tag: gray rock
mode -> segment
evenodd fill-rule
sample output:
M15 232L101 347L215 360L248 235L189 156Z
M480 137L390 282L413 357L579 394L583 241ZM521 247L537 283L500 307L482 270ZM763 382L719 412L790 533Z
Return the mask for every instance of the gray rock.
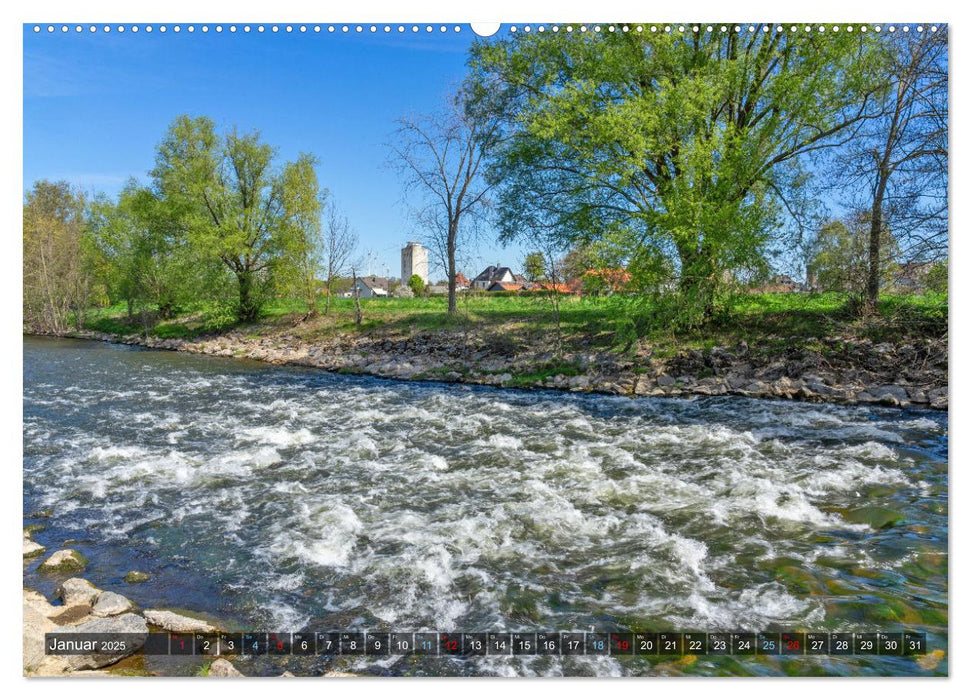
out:
M903 405L909 403L909 395L904 387L896 385L884 385L879 387L869 387L865 393L869 394L872 398L872 400L890 403L894 405Z
M23 541L23 558L28 559L35 558L44 554L46 550L46 548L30 539L24 536Z
M109 591L105 591L99 594L92 610L92 614L98 617L108 617L122 614L131 611L134 607L133 603L125 597L119 594Z
M45 655L45 634L53 631L57 628L56 624L50 621L45 613L51 608L44 597L32 591L23 590L23 643L22 647L23 661L23 670L25 675L41 674L48 675L57 675L67 669L63 657L53 657ZM58 668L51 668L55 663Z
M97 653L89 655L72 655L63 657L70 668L74 670L97 669L114 663L132 654L143 646L148 633L148 628L143 618L135 614L129 613L120 616L96 619L74 626L57 628L53 633L84 633L93 634L132 635L123 638L126 642L126 648L103 653Z
M56 552L52 555L38 567L38 570L46 572L71 571L79 571L84 569L88 562L87 558L75 550L71 549L64 549Z
M218 631L206 621L164 610L144 610L145 621L152 625L172 632L183 633L205 633Z
M672 386L677 382L674 378L666 374L663 374L657 377L657 384L662 387L667 387Z
M148 574L134 570L132 570L125 575L123 580L127 583L132 584L145 582L149 580L150 578Z
M908 392L911 402L916 403L927 403L927 396L923 390L917 387L911 387Z
M244 677L244 674L234 667L232 663L227 660L222 658L218 658L212 662L209 672L209 677Z
M86 580L81 578L74 577L67 580L62 583L55 592L61 599L64 607L83 606L91 606L102 592L102 591Z

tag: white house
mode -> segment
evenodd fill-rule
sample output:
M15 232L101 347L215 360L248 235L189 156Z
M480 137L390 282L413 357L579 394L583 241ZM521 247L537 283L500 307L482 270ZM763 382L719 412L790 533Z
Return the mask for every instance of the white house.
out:
M508 267L492 266L491 265L472 280L472 289L486 290L495 283L511 283L519 281Z
M373 276L358 277L356 281L358 297L363 298L388 297L389 279L385 278ZM351 294L353 297L353 286Z

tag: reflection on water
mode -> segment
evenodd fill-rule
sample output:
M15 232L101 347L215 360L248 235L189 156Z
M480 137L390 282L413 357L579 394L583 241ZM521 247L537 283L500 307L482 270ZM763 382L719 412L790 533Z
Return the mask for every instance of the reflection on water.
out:
M230 623L249 629L518 630L927 630L930 648L947 647L947 415L868 407L840 407L740 399L650 400L392 382L78 341L27 339L24 343L24 510L53 509L54 518L35 539L51 548L71 537L93 561L85 576L140 603L209 611ZM923 673L914 660L865 657L832 660L724 659L681 666L640 659L522 658L357 661L359 668L382 673L580 674L701 673ZM120 579L131 568L151 571L155 582L126 588ZM49 593L55 585L29 567L24 583Z

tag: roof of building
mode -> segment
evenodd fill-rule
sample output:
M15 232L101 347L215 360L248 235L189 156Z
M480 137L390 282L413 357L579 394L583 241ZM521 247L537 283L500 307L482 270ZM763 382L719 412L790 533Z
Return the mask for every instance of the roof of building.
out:
M529 291L556 291L562 293L573 293L577 291L574 286L566 283L537 282L530 285L529 287Z
M478 282L495 281L500 280L508 274L514 278L516 277L512 272L510 268L503 266L494 266L490 265L473 280Z
M487 291L519 291L523 289L524 285L520 283L500 282L496 281L487 288Z
M385 291L387 291L389 287L389 282L388 278L374 276L358 277L358 280L361 281L364 285L373 290L379 289Z

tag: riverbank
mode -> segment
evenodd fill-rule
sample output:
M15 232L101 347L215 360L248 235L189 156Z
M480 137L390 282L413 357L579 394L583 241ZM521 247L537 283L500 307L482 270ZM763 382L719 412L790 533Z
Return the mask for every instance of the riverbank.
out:
M193 615L169 610L143 609L132 598L110 590L103 590L81 576L89 563L86 557L75 549L65 547L46 556L46 548L34 541L32 534L44 528L28 523L23 530L23 559L25 568L40 560L38 566L46 575L61 579L51 600L38 591L24 587L22 594L23 626L23 675L27 677L64 677L184 675L218 677L241 677L245 675L234 664L235 656L203 656L171 657L181 669L181 673L160 672L149 668L141 649L149 633L216 634L225 631L214 618L203 613ZM45 654L46 636L50 634L109 634L129 641L128 648L100 653L53 655ZM123 580L133 586L151 586L151 577L139 571L129 571ZM320 675L339 677L356 675L331 669ZM282 676L294 676L290 671L284 671Z
M917 406L946 411L948 404L948 351L946 339L920 337L878 342L864 337L830 336L788 347L777 343L739 343L671 352L645 343L630 352L570 349L554 354L548 336L502 335L502 330L448 329L320 334L314 322L298 321L288 324L266 324L190 338L162 338L145 335L83 331L66 334L71 337L223 357L243 358L276 364L310 367L331 371L403 380L452 382L524 389L548 389L641 397L736 396L847 404L868 403L897 406Z

